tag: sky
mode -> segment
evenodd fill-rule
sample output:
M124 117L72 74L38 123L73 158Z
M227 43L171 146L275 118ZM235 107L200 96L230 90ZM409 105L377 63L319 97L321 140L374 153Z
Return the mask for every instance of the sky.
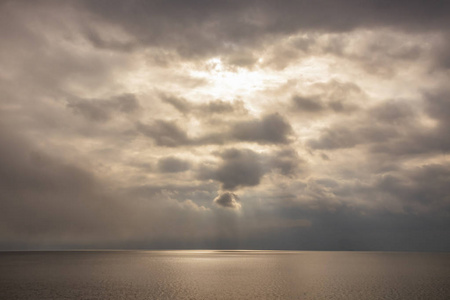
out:
M325 0L313 1L220 1L194 0L148 1L2 0L0 8L0 250L81 249L277 249L316 250L437 251L450 251L450 1Z

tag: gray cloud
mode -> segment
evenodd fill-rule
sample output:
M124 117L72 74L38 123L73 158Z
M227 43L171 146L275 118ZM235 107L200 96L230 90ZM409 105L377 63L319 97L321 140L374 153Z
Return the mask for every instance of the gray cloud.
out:
M80 114L87 119L92 121L96 121L100 122L109 120L115 113L121 113L128 114L137 112L141 107L135 95L131 94L125 94L113 97L109 99L79 99L73 100L68 103L68 107L72 109L75 112Z
M214 203L215 203L219 206L227 208L238 209L240 208L239 199L236 194L230 192L226 192L221 194L214 199Z
M289 144L292 133L292 127L279 113L275 113L273 114L265 115L259 120L242 121L234 124L231 130L231 136L237 140L246 141L252 141L263 144Z
M291 99L296 109L303 111L315 113L316 112L320 112L324 110L325 108L322 104L319 99L315 99L310 97L295 96Z
M222 163L215 169L204 168L200 170L199 178L204 179L214 179L222 183L222 189L227 190L234 190L240 187L255 186L259 184L265 172L262 162L262 157L254 151L246 149L239 150L237 149L228 149L218 154L222 158Z
M438 153L448 153L450 150L450 143L448 139L450 132L449 128L448 113L450 111L449 100L450 94L445 87L432 93L425 92L423 96L424 113L436 123L432 127L421 124L417 124L418 117L416 112L412 109L405 105L396 108L392 108L389 113L384 112L381 119L391 123L391 128L398 128L402 133L398 138L393 140L389 143L374 145L371 150L376 153L382 153L397 156L431 155Z
M358 102L367 97L361 89L356 84L348 82L340 82L332 79L331 81L323 83L317 83L312 86L316 93L312 94L306 95L299 94L295 95L290 99L291 103L292 111L301 113L305 116L311 115L316 117L320 114L328 114L332 112L337 113L349 113L354 112L359 109Z
M193 104L192 104L188 101L186 99L172 96L168 95L162 95L161 97L162 101L171 105L176 109L182 113L187 113L191 111L192 109Z
M297 177L295 176L303 172L304 172L305 162L300 158L298 154L294 149L288 148L289 149L284 149L277 151L271 155L270 162L270 166L271 168L279 171L282 175L286 176Z
M165 173L172 173L183 172L190 169L191 165L189 161L177 158L178 157L166 157L159 159L157 165L159 171Z
M417 117L416 112L407 101L395 100L390 100L369 108L362 114L363 118L349 121L345 120L330 127L323 130L320 136L307 142L308 146L314 149L339 149L352 148L359 145L374 144L378 147L382 147L390 142L395 143L405 138L409 139L412 134L417 131L417 126L413 123Z
M243 102L241 101L235 101L231 102L219 100L210 101L206 103L198 104L193 103L183 98L169 95L162 95L161 97L162 101L171 105L180 112L184 114L193 113L197 116L201 118L213 117L216 114L246 114L247 111Z
M450 182L450 168L449 164L441 165L430 164L417 167L411 170L405 171L396 175L387 175L382 177L376 184L373 189L378 193L386 193L401 204L403 209L407 212L412 213L419 213L425 211L437 211L441 209L448 212L450 211L450 200L448 197L450 190L449 186Z
M360 5L358 1L350 0L324 1L310 3L282 1L275 4L269 1L228 1L224 3L212 5L206 1L198 1L187 6L185 2L178 1L167 4L139 1L126 5L118 3L83 2L84 8L103 21L118 25L141 44L162 46L175 48L181 55L192 56L210 54L220 51L232 51L230 44L240 46L258 43L262 37L293 33L300 30L307 31L348 31L358 28L391 26L404 30L418 31L448 28L448 20L446 12L449 8L447 1L434 1L430 2L416 1L412 2L400 1L385 3L376 0ZM85 37L104 48L105 43L101 43L90 34Z
M0 196L2 207L0 214L0 242L19 240L35 243L60 240L67 236L71 236L73 240L79 242L91 240L101 234L106 239L111 238L111 231L119 231L118 224L127 211L127 207L122 207L95 176L82 168L59 158L55 158L35 148L22 138L9 133L3 125L0 131L0 139L2 146L0 153Z
M182 145L186 145L190 143L190 141L185 131L172 121L156 120L151 125L147 125L140 123L137 124L137 129L145 135L153 139L158 146L175 147Z
M216 154L221 158L221 163L217 166L211 166L205 165L198 170L198 177L203 180L212 179L220 182L222 190L235 190L244 187L250 187L259 185L264 175L273 170L274 170L287 177L294 177L304 171L304 162L299 158L297 153L291 149L285 149L266 154L261 154L249 149L241 149L231 148Z
M137 248L265 248L343 250L449 250L449 215L450 93L448 89L449 1L359 1L353 0L293 1L127 1L17 1L3 1L0 10L0 133L0 249Z
M174 121L157 120L149 125L138 123L136 128L143 134L153 139L158 146L172 147L193 145L224 144L238 141L255 142L259 144L287 144L291 142L293 131L291 126L286 119L277 113L262 116L259 120L254 118L247 121L230 122L226 131L215 131L196 137L189 137L187 133Z
M395 128L381 125L367 125L363 124L353 128L345 126L328 128L324 130L319 138L310 140L308 141L307 145L314 149L326 150L352 148L361 144L376 143L382 143L394 138L399 134Z

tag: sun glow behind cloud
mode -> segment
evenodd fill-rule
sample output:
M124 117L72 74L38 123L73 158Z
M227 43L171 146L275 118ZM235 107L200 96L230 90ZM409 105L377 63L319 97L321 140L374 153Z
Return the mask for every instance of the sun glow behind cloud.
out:
M189 70L189 75L195 78L204 80L208 83L199 90L202 94L208 94L215 98L228 101L232 101L238 97L244 98L258 91L278 85L282 82L282 78L281 78L275 74L267 72L258 68L254 70L240 67L228 66L225 65L220 58L213 58L206 61L204 65L201 69L197 69Z

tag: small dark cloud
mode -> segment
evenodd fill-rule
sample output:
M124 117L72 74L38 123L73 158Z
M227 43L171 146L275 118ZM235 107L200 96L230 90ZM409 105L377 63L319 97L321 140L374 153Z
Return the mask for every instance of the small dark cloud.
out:
M165 157L160 159L159 158L157 165L159 171L165 173L174 173L183 172L190 169L191 165L190 162L186 160L180 159L176 157Z
M68 107L72 109L76 113L80 114L87 119L92 121L101 122L107 121L113 117L117 113L129 114L137 112L141 107L135 95L131 94L122 94L124 95L115 96L108 99L76 99L72 100L68 103Z
M218 196L214 199L214 203L219 206L227 208L236 209L240 209L241 205L238 201L240 200L239 199L237 195L231 192L224 192Z
M262 144L285 144L290 143L293 132L292 128L288 121L279 114L277 112L272 114L266 115L259 119L239 122L233 125L231 131L231 135L234 139L242 141L253 141Z

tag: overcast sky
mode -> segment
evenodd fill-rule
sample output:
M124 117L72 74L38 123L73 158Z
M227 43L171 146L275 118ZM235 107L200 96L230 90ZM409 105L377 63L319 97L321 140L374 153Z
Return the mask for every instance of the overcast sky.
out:
M4 1L0 5L0 249L140 248L148 249L199 248L450 251L450 1L327 0L311 1L213 1L209 0L135 1Z

